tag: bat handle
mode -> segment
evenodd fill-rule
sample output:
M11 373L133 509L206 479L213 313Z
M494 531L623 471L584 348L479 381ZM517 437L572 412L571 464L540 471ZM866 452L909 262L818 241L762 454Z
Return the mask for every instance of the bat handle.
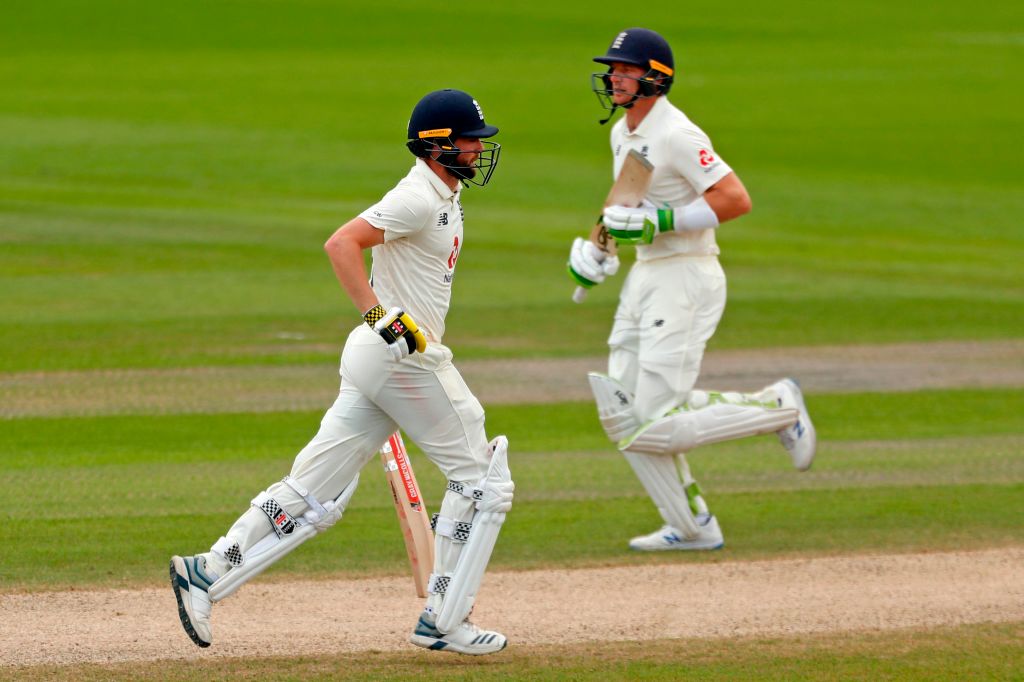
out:
M586 299L587 293L587 289L581 286L577 286L572 296L573 301L578 304L582 303Z

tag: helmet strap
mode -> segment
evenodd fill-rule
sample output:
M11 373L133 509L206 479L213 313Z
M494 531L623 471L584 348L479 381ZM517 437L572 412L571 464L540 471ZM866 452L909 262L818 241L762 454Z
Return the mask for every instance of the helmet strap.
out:
M613 103L610 112L607 117L599 121L599 125L604 125L608 123L612 119L616 112L618 105Z
M604 125L610 121L614 116L618 108L629 109L633 107L633 106L639 98L639 94L634 94L629 101L621 105L612 102L611 110L608 116L604 119L599 121L599 124Z

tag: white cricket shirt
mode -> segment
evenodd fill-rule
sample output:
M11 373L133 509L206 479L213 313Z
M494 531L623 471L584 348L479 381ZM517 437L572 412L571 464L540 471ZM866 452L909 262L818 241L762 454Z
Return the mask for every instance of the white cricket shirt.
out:
M460 189L452 190L429 167L422 159L417 159L415 165L403 179L377 203L359 215L375 227L384 231L385 242L372 248L371 284L384 309L399 306L411 315L431 342L440 343L444 334L446 314L450 305L451 289L456 262L463 243L463 213L460 201Z
M617 178L629 150L635 149L653 163L654 169L647 199L660 208L667 206L680 207L697 199L710 187L733 171L715 152L707 135L682 112L662 96L657 99L653 107L637 128L630 133L624 116L615 123L611 131L611 147L614 159L613 176ZM715 255L719 253L714 228L705 230L664 233L657 235L651 245L637 245L637 260L647 260L678 254L695 255Z

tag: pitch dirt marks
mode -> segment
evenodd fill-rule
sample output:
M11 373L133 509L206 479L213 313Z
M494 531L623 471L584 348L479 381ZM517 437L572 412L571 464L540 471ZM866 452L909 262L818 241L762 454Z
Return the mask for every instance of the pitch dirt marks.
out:
M261 412L325 409L335 398L338 382L337 367L333 363L319 365L39 372L0 373L0 418L126 414ZM1024 387L1024 340L981 341L710 351L705 359L699 387L726 390L758 389L782 376L797 376L807 393L878 392L970 387ZM486 405L592 400L585 373L606 368L605 357L561 359L473 360L455 361L478 398Z
M746 562L700 563L488 574L473 618L508 635L513 646L677 638L711 638L894 629L1024 620L1024 547L967 552L850 556ZM142 590L85 591L0 595L0 665L16 666L227 657L295 656L403 647L420 608L409 577L353 580L257 582L214 608L214 647L200 651L181 630L169 584ZM498 595L515 595L501 602Z

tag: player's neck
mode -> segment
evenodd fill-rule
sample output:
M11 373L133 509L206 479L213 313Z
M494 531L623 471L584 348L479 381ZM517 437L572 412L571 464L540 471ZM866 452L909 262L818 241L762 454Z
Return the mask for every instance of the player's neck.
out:
M638 127L653 108L658 98L653 96L652 98L638 99L634 102L633 106L626 110L626 122L628 130L632 132Z
M459 185L459 179L450 172L443 166L434 160L432 159L425 159L428 166L452 191L456 191Z

